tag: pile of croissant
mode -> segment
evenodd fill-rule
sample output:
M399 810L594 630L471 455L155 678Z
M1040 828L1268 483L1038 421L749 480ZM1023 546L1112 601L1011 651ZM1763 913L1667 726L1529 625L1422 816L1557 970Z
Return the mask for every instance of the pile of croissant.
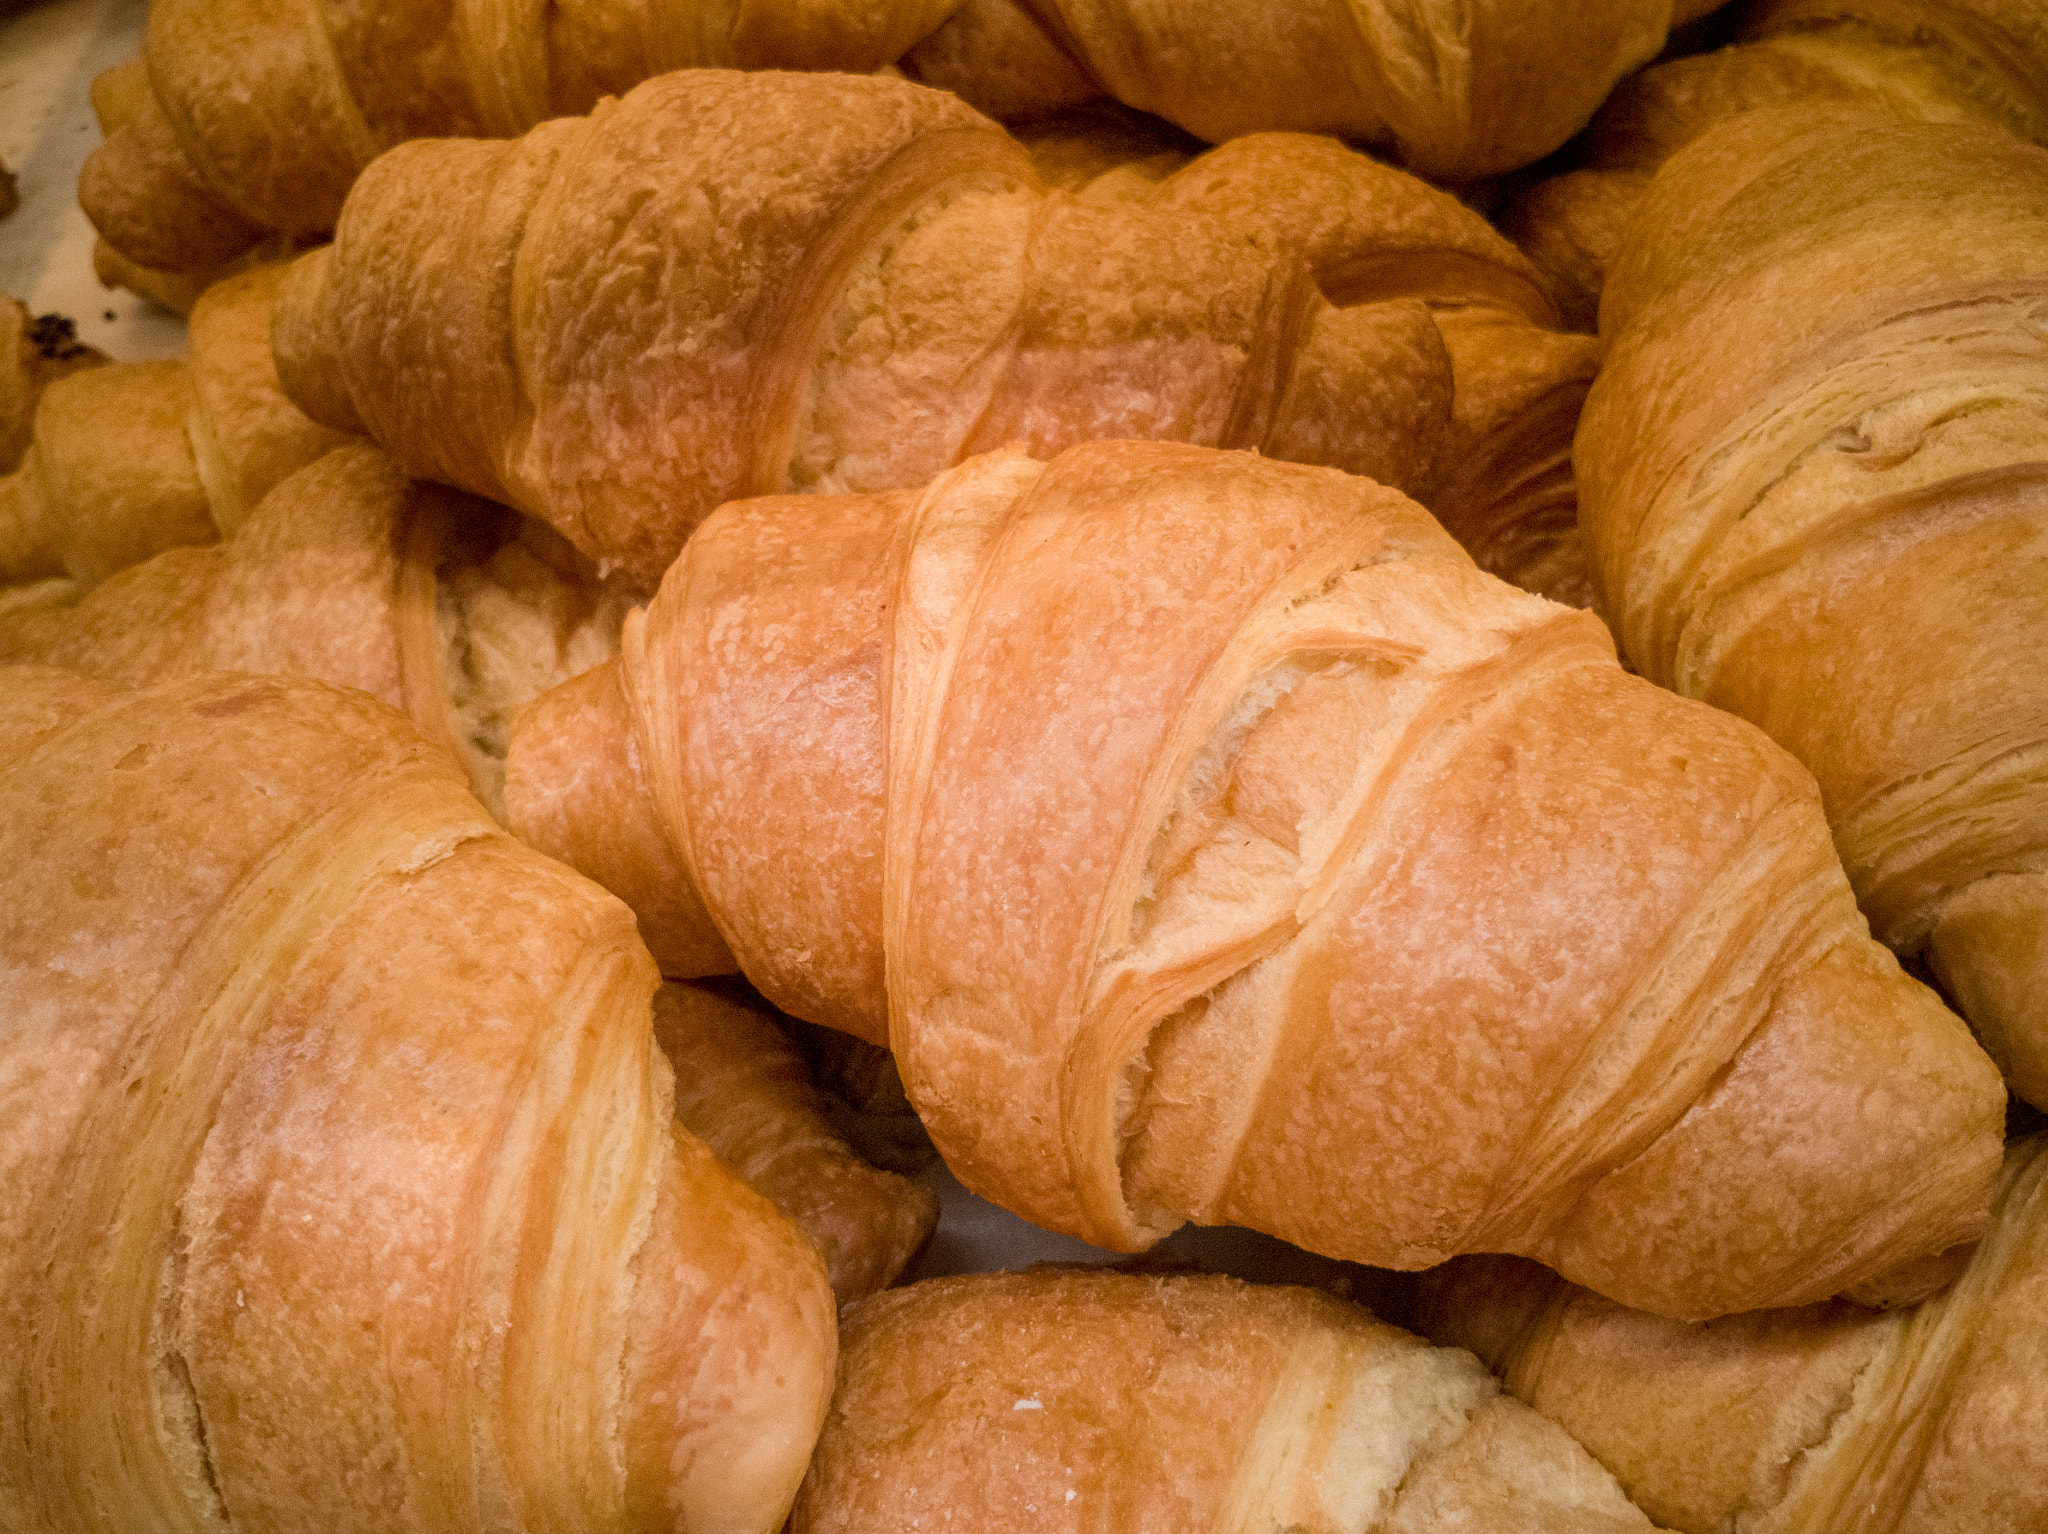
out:
M2048 514L2048 22L2021 0L1679 0L1168 4L1163 0L638 1L600 6L152 0L143 57L95 82L104 139L79 182L104 277L190 315L185 361L113 364L10 304L0 433L0 1527L31 1532L1309 1530L1321 1534L2042 1534L2048 1517ZM1099 1263L961 1274L936 1189L1104 1249ZM1242 1227L1313 1254L1322 1288L1256 1284L1149 1251L1187 1225Z

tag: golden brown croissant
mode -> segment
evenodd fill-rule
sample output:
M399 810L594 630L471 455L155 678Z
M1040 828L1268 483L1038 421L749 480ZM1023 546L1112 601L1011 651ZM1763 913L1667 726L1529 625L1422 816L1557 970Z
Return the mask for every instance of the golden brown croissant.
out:
M1911 1311L1877 1312L1837 1303L1684 1326L1616 1306L1513 1258L1462 1259L1425 1278L1418 1324L1438 1339L1474 1349L1502 1372L1514 1393L1571 1429L1651 1515L1688 1534L2033 1534L2048 1522L2048 1136L2015 1141L2008 1154L1993 1225L1957 1284Z
M675 1069L677 1118L727 1164L801 1228L820 1251L841 1305L890 1285L929 1239L939 1216L937 1197L924 1185L868 1164L835 1131L801 1054L765 1015L700 985L670 982L657 993L654 1008L655 1037Z
M280 483L228 541L167 551L110 578L74 607L0 618L0 660L60 665L132 686L215 669L304 676L364 691L407 713L425 736L445 746L462 764L478 797L501 818L505 731L514 708L615 653L625 600L601 585L571 549L546 527L454 491L407 481L378 450L358 443L337 449Z
M1591 330L1605 274L1652 176L1665 160L1716 123L1749 110L1798 104L1862 108L1914 121L1994 124L2036 142L2048 138L2048 16L2031 0L1757 0L1745 8L1737 42L1718 51L1663 62L1622 82L1596 117L1582 144L1582 164L1529 189L1504 214L1504 226L1546 273L1571 323Z
M672 1120L670 1078L648 1022L656 974L622 905L492 826L439 751L363 694L280 678L208 677L128 695L59 670L14 669L0 688L0 867L0 1439L0 1523L11 1530L192 1530L777 1529L795 1491L830 1396L834 1311L822 1267L805 1239Z
M1998 1152L2002 1090L1959 1022L1869 939L1830 845L1810 778L1755 730L1623 674L1600 623L1486 578L1421 510L1393 492L1334 472L1162 443L1075 447L1046 466L1014 451L976 458L920 493L763 499L724 507L626 627L621 657L531 704L514 722L506 800L517 833L627 897L668 973L738 965L783 1010L889 1043L936 1145L968 1187L1039 1223L1113 1248L1140 1249L1185 1221L1252 1226L1327 1255L1411 1269L1460 1250L1520 1250L1646 1308L1693 1316L1823 1297L1976 1235Z
M63 575L85 590L166 548L209 542L234 530L270 486L349 438L309 419L281 393L271 352L271 315L283 268L267 266L227 279L205 293L190 317L190 360L124 363L62 380L46 391L36 411L33 440L20 471L0 482L0 578L12 583Z
M1575 447L1588 547L1630 657L1646 676L1759 723L1816 774L1843 862L1878 937L1931 965L2023 1097L2048 1103L2048 459L2048 271L2048 153L1994 129L1920 125L1792 109L1737 118L1697 140L1661 171L1608 286L1602 314L1612 333Z
M1451 367L1435 323L1413 297L1333 310L1296 259L1225 218L1129 202L1090 203L1043 188L1017 141L949 96L897 80L703 70L662 76L584 119L555 120L515 143L447 141L401 145L362 176L332 246L295 264L278 311L277 351L286 389L316 420L366 430L411 474L457 485L549 521L591 558L652 589L696 522L731 497L789 489L872 490L922 483L968 454L1015 441L1045 451L1112 434L1258 448L1271 456L1334 464L1421 491L1439 461L1450 422Z
M1505 1395L1469 1354L1430 1346L1359 1309L1306 1289L1252 1286L1224 1277L1045 1268L929 1281L874 1297L848 1312L833 1406L792 1520L792 1534L878 1534L935 1525L990 1531L1115 1529L1137 1534L1279 1529L1404 1534L1483 1528L1494 1534L1624 1534L1653 1527L1598 1465L1559 1428Z

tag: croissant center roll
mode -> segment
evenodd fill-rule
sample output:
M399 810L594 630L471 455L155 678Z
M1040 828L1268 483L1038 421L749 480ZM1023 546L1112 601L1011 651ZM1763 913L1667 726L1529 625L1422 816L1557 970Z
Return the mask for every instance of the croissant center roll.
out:
M1833 851L1811 779L1756 730L1624 675L1599 622L1485 578L1418 506L1367 481L1252 457L1155 443L1076 447L1045 464L1015 450L974 459L915 495L765 498L728 505L697 534L613 664L520 716L507 765L511 824L544 823L555 850L593 867L675 868L742 969L782 1008L890 1044L936 1145L968 1186L1046 1226L1131 1251L1187 1221L1251 1225L1336 1257L1420 1268L1461 1250L1519 1250L1648 1309L1695 1316L1824 1296L1884 1277L1975 1236L1998 1145L2002 1092L1958 1020L1869 939ZM619 804L658 844L630 853Z

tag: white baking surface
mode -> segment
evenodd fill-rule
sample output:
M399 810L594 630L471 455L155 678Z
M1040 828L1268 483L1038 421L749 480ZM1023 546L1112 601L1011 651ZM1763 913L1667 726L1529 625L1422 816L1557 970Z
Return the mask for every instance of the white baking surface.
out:
M0 224L0 290L24 299L34 313L59 312L74 318L81 338L120 361L176 356L184 349L184 323L127 292L102 288L92 271L93 230L78 207L75 193L78 170L100 137L88 97L92 76L138 53L148 0L49 0L0 24L0 157L16 175L22 205ZM941 1222L932 1242L906 1279L1018 1268L1041 1262L1102 1263L1128 1260L1122 1255L1042 1230L965 1190L941 1163L924 1178L941 1196ZM1238 1229L1188 1227L1155 1248L1152 1257L1263 1281L1308 1283L1350 1291L1369 1301L1376 1278L1366 1270L1313 1256L1276 1240Z
M0 158L16 176L21 206L0 223L0 290L24 301L35 315L56 311L75 320L78 337L120 361L176 356L184 349L184 323L124 290L106 290L92 272L94 232L76 202L76 181L81 164L100 139L88 92L93 76L139 53L148 0L48 0L0 23Z

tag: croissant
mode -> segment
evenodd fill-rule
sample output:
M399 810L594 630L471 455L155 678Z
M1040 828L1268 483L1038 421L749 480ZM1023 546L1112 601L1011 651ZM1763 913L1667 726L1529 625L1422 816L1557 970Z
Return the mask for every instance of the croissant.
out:
M1413 1269L1462 1250L1519 1250L1646 1309L1693 1316L1826 1296L1975 1235L1998 1153L2002 1090L1959 1022L1868 938L1831 848L1810 779L1755 730L1623 674L1601 623L1486 578L1424 512L1392 491L1337 473L1173 444L1074 447L1045 466L1014 450L972 460L920 492L742 501L705 524L648 608L627 618L621 656L540 698L514 718L505 793L514 831L624 896L667 973L737 964L779 1008L889 1044L935 1144L967 1187L1042 1225L1116 1249L1139 1250L1185 1221L1249 1226L1330 1256Z
M1623 81L1600 110L1579 147L1582 164L1529 188L1503 214L1503 226L1542 268L1572 325L1591 330L1606 272L1654 173L1666 159L1718 122L1757 108L1807 104L1880 111L1907 120L1995 125L2034 141L2048 140L2048 22L2032 0L1947 0L1933 6L1905 0L1753 0L1744 10L1737 42L1715 52L1662 62Z
M0 984L0 1524L12 1530L261 1528L265 1530L779 1528L827 1407L835 1347L831 1292L809 1243L670 1118L670 1078L648 1024L656 973L618 902L496 830L435 747L364 695L284 678L205 677L129 695L59 670L14 670L0 689L0 838L6 846Z
M655 1036L675 1069L678 1120L809 1236L825 1260L835 1295L842 1305L887 1287L927 1242L939 1219L938 1199L928 1187L866 1163L834 1129L800 1052L765 1016L696 984L670 983L657 992L654 1009Z
M2048 1138L2037 1134L2010 1146L1991 1229L1956 1285L1909 1311L1876 1312L1841 1303L1741 1316L1691 1328L1617 1307L1513 1258L1464 1258L1425 1278L1418 1324L1437 1339L1472 1348L1504 1374L1512 1392L1563 1424L1617 1474L1630 1496L1662 1523L1696 1534L1841 1534L1882 1528L1890 1534L2027 1534L2048 1525L2048 1448L2041 1383L2048 1369Z
M1931 966L2023 1098L2048 1104L2048 586L2042 484L2048 441L2042 242L2048 238L2048 152L1993 129L1920 125L1792 109L1737 118L1697 140L1661 171L1602 301L1609 346L1575 445L1584 527L1608 609L1643 675L1758 723L1816 774L1842 860L1877 937Z
M726 499L783 489L876 490L923 483L964 456L1016 440L1048 453L1075 441L1121 435L1243 446L1426 489L1450 427L1450 361L1426 308L1413 298L1332 310L1297 261L1224 218L1049 193L1014 140L951 97L897 80L702 70L662 76L584 119L554 121L515 143L417 142L390 152L357 183L332 246L296 263L279 304L275 344L285 388L315 420L365 430L411 474L456 485L548 521L598 564L652 590L694 525Z
M260 0L160 0L150 8L143 58L102 75L94 94L106 140L85 163L79 199L104 239L122 259L163 274L217 268L271 237L314 241L333 229L351 183L379 153L407 139L454 135L515 136L552 117L588 112L599 100L667 71L701 66L869 71L886 64L943 20L959 0L894 0L861 6L810 0L719 7L655 0L601 6L567 5L542 15L505 3L367 3L348 8L273 5Z
M514 708L615 653L625 606L550 529L456 492L408 481L376 449L359 443L336 449L281 483L228 541L170 550L116 574L74 607L0 618L0 661L52 663L134 687L213 669L300 675L361 690L408 714L418 729L460 762L478 796L501 819L506 730Z
M152 6L143 55L94 94L107 138L83 168L79 201L121 259L166 273L219 267L269 237L316 238L334 227L351 183L379 153L414 137L518 135L553 117L576 114L665 71L706 66L873 71L912 50L903 67L999 116L1053 108L1109 93L1215 140L1276 127L1334 133L1393 150L1424 175L1461 181L1538 160L1582 126L1617 79L1659 51L1668 26L1713 8L1710 0L1613 0L1594 7L1492 0L1453 19L1398 5L1293 4L1272 8L1249 35L1231 8L1139 3L1024 8L1002 0L895 0L858 6L815 0L720 6L656 3L561 6L542 16L504 3L282 7L249 0L172 0Z
M847 1313L833 1406L792 1520L792 1534L852 1534L917 1528L934 1519L981 1530L1341 1529L1380 1534L1483 1528L1507 1534L1623 1534L1653 1527L1590 1456L1554 1425L1505 1395L1469 1354L1432 1347L1359 1309L1306 1289L1251 1286L1215 1275L1160 1275L1045 1268L927 1281L866 1300Z
M1107 94L1215 142L1267 128L1327 133L1372 145L1437 181L1464 182L1509 171L1544 157L1582 127L1616 81L1661 50L1669 29L1713 10L1717 0L1564 5L1492 0L1444 11L1398 3L1296 3L1265 8L1253 16L1230 4L1125 0L965 0L945 23L906 54L901 65L911 77L946 88L998 118L1046 110Z
M224 281L207 292L190 317L190 360L123 363L61 379L48 389L36 409L33 439L20 471L0 482L0 578L10 582L66 577L83 591L167 548L205 543L234 530L271 486L348 438L307 418L281 393L271 352L271 315L283 269L269 266Z

